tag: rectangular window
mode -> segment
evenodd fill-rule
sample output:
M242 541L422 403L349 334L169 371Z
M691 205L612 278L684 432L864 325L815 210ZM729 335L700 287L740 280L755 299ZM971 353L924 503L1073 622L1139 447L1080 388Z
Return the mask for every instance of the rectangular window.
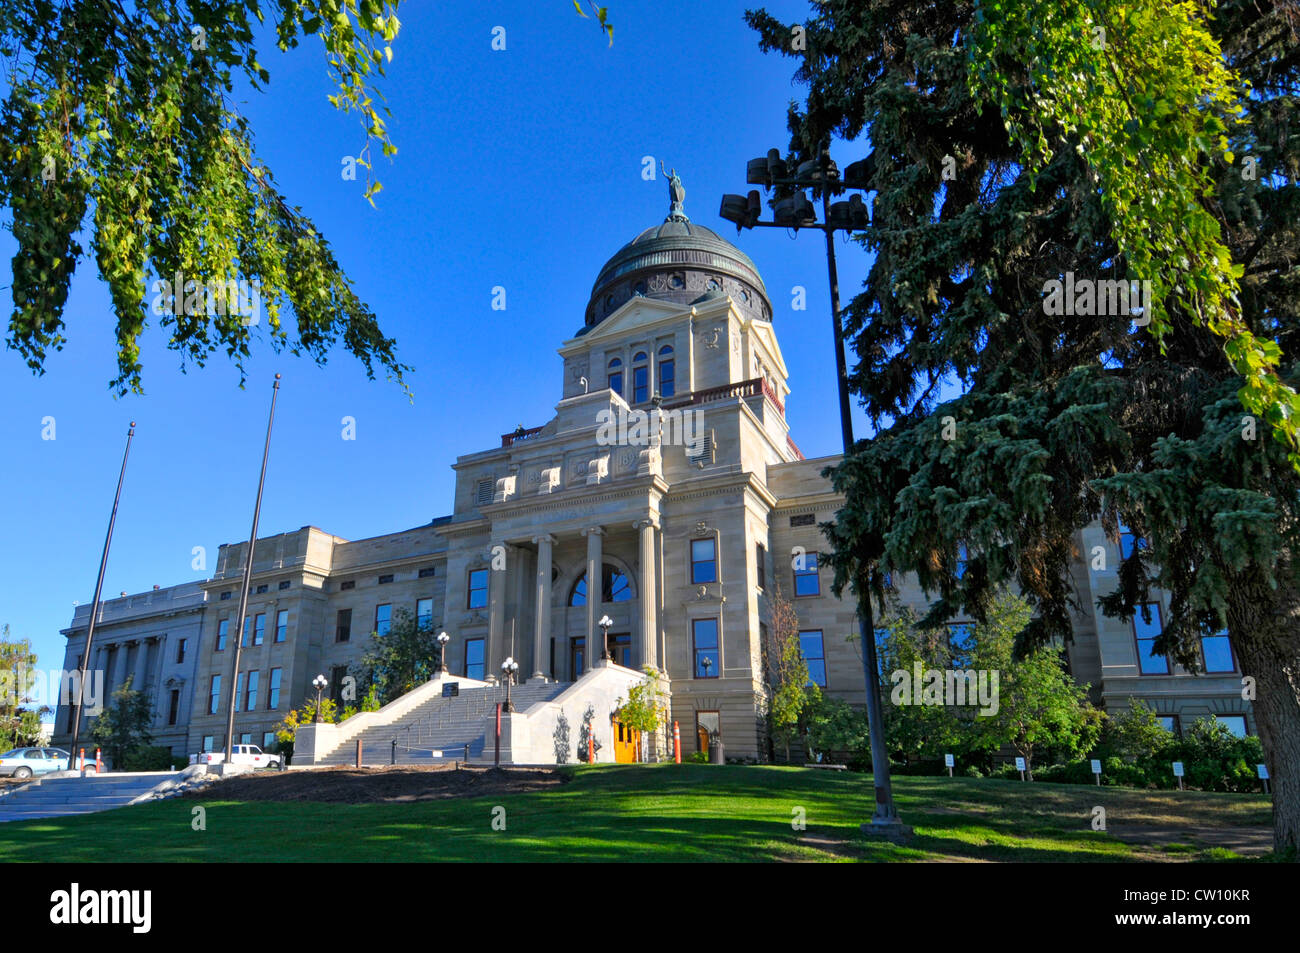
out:
M609 373L609 389L620 396L622 396L623 386L623 371L618 371Z
M820 595L820 583L818 569L818 555L815 551L796 556L793 565L793 573L794 593L795 597L816 596Z
M632 668L632 647L630 634L610 634L609 639L609 647L612 658L615 663L628 668Z
M202 745L202 752L207 753L213 752L214 748L214 736L203 736Z
M341 710L344 707L342 697L343 685L344 679L347 675L347 666L332 666L330 672L330 679L329 696Z
M229 626L229 619L223 619L219 621L217 637L215 647L215 651L222 651L226 648Z
M210 683L209 702L209 714L218 714L220 702L221 675L211 675Z
M1135 549L1148 549L1148 543L1143 537L1137 536L1121 523L1119 526L1121 558L1126 559L1131 557Z
M235 697L234 702L234 709L237 713L243 710L241 706L243 701L245 673L241 672L237 674Z
M756 567L757 585L760 590L766 590L766 550L764 544L758 543L756 546Z
M691 584L697 584L717 582L716 540L711 538L692 540L690 545L691 565Z
M968 563L968 551L965 543L961 543L958 547L957 559L955 573L956 577L959 579L963 577Z
M262 594L268 591L268 584L261 584L256 587L255 594Z
M340 587L340 591L347 591L355 589L355 580L341 581Z
M187 649L188 639L183 638L178 640L177 648L176 661L177 664L183 663L185 660Z
M278 668L272 668L270 672L268 691L268 710L278 710L280 699L280 695L282 675L282 669Z
M265 613L260 613L255 616L253 636L253 646L259 646L264 643L266 623L266 617Z
M350 633L352 613L352 609L341 609L337 611L336 622L336 643L347 643L350 639Z
M247 673L246 686L245 707L245 711L255 711L257 706L257 697L260 679L260 671L254 670Z
M1178 716L1158 716L1157 720L1165 730L1176 736L1180 735Z
M974 646L974 625L970 623L953 623L946 626L950 665L955 668L964 669L969 668L972 651Z
M1245 716L1237 715L1215 715L1215 720L1226 726L1231 734L1237 738L1245 738L1247 735L1247 728Z
M288 610L279 610L277 613L275 637L274 641L277 643L282 643L286 641L287 635L287 624Z
M251 733L245 732L240 734L240 739L239 744L246 745L252 745L252 737Z
M571 681L575 681L582 676L585 670L585 654L586 640L584 636L570 639Z
M424 567L419 570L418 574L418 578L425 578L434 577L436 574L436 567Z
M794 515L790 516L789 523L790 527L809 526L815 525L816 517L815 513Z
M822 630L803 630L799 632L800 648L809 672L810 684L814 684L824 688L827 684L823 634Z
M464 673L465 677L483 681L485 674L485 663L484 638L468 639L465 644L465 660Z
M660 396L666 399L675 395L675 367L673 358L660 359L659 366Z
M267 731L263 733L261 745L264 752L273 752L277 744L277 740L275 732L271 731Z
M468 586L467 609L478 609L485 608L488 603L488 569L475 569L468 572Z
M391 631L391 604L381 604L376 606L374 631L377 636L386 636Z
M1155 640L1163 631L1160 607L1159 603L1144 603L1138 607L1133 619L1133 625L1137 649L1140 675L1161 675L1170 673L1168 660L1164 655L1151 655Z
M278 585L278 590L286 590L290 588L291 582L290 580L283 580Z
M220 600L223 601L229 600L231 598L232 592L228 590L220 593Z
M387 574L378 576L378 584L388 584L393 582L394 578L394 574Z
M716 678L720 676L720 658L718 640L718 620L713 618L692 620L693 652L694 663L693 670L695 678Z
M180 700L180 692L178 689L170 690L169 698L168 725L176 725L178 717Z
M416 619L417 627L421 629L429 628L432 626L433 612L433 598L417 599L416 608Z
M1202 636L1200 640L1203 668L1206 673L1231 673L1236 671L1236 667L1228 633L1226 629L1209 636Z
M634 368L633 372L634 380L634 386L633 403L639 403L645 402L649 398L648 387L648 367L643 365Z

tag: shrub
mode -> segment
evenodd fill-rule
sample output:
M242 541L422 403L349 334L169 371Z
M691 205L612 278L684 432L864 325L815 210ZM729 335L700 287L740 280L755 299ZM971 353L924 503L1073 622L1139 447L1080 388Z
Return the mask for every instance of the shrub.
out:
M124 753L121 770L126 771L164 771L174 769L178 763L177 759L173 758L170 748L157 746L137 746Z

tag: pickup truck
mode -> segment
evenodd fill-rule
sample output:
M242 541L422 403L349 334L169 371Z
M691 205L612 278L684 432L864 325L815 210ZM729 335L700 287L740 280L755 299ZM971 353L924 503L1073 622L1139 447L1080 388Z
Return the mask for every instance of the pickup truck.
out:
M264 753L257 745L240 744L233 746L231 763L250 765L257 768L268 767L280 768L282 760L280 755ZM190 755L189 764L219 764L225 761L225 751L214 751Z

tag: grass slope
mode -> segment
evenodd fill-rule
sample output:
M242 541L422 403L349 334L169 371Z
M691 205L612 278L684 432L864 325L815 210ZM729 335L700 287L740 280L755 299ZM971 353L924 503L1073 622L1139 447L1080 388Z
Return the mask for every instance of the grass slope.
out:
M395 803L337 804L174 799L88 816L0 824L0 861L294 862L473 861L648 861L901 860L1088 861L1231 859L1232 851L1179 844L1128 843L1111 835L1124 829L1227 829L1270 824L1269 801L1262 796L1166 792L939 777L905 777L894 779L900 811L917 835L909 846L871 842L857 828L872 810L870 776L771 766L576 766L572 782L552 790L489 797ZM1105 807L1110 834L1091 830L1093 806ZM206 831L192 829L193 808L206 809ZM506 830L493 830L494 807L504 807ZM797 808L804 812L806 831L792 829Z

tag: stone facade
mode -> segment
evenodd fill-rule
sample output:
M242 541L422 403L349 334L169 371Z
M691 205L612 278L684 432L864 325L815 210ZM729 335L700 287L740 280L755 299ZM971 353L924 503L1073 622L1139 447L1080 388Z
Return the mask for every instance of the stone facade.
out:
M825 547L817 523L829 520L841 502L820 473L838 457L805 460L790 437L784 409L790 391L765 292L750 261L735 250L734 267L708 271L727 242L694 225L666 244L661 229L649 229L611 259L631 265L602 269L583 327L560 347L562 373L554 415L544 425L504 435L488 449L458 457L452 515L403 532L349 542L313 527L257 540L235 739L261 743L286 712L312 695L311 679L324 673L339 693L348 666L359 661L369 637L404 610L450 635L447 663L455 675L491 681L508 655L519 661L521 677L571 681L599 656L604 615L615 661L628 667L656 666L671 685L671 717L680 724L685 752L697 750L700 726L719 731L729 757L766 758L762 640L769 596L776 581L794 603L802 631L819 633L826 691L855 703L864 701L854 605L832 596L827 566L795 578L791 555ZM236 611L246 543L222 545L211 579L107 603L95 658L117 674L140 666L134 645L154 645L144 662L162 710L170 686L180 685L185 718L158 736L179 754L223 745ZM1123 707L1135 696L1184 721L1213 712L1250 717L1236 670L1208 676L1139 674L1135 628L1092 611L1080 614L1070 658L1073 671L1107 707ZM1093 526L1079 534L1079 553L1106 548L1108 573L1077 564L1075 584L1088 605L1115 583L1116 547ZM85 630L81 610L67 633L72 661ZM192 643L184 666L167 661L178 636ZM922 607L925 595L903 579L899 598ZM709 254L691 254L682 236L697 236Z

